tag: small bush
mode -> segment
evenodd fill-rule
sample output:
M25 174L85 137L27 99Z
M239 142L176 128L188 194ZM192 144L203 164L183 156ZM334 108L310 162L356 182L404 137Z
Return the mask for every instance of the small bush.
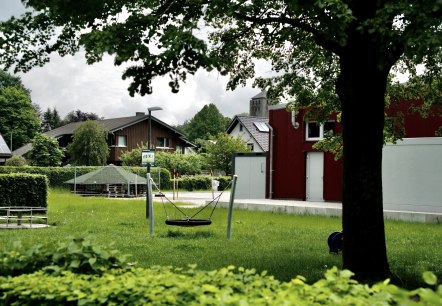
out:
M218 180L219 182L218 190L222 190L226 189L229 185L231 180L231 176L226 176L214 177L206 175L198 175L196 176L183 176L178 179L179 188L181 188L189 191L198 190L210 190L212 187L212 180Z
M21 167L26 166L28 165L26 160L23 156L17 155L15 155L6 161L5 166Z
M29 248L22 247L20 243L16 243L12 250L0 252L0 276L14 276L32 273L43 269L47 274L58 275L63 271L70 271L81 274L102 274L106 271L113 268L122 268L126 263L127 255L120 255L118 251L105 249L98 246L94 246L89 237L80 236L74 238L70 241L66 243L60 243L56 249L51 245L45 245L37 244Z

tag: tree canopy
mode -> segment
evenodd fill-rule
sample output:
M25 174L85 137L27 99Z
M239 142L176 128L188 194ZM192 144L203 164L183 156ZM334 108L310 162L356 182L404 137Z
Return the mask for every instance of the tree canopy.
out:
M232 154L238 152L249 152L250 150L247 146L245 142L239 136L235 138L224 132L218 134L214 140L208 143L206 147L207 155L207 162L210 169L224 171L226 176L232 174Z
M211 139L209 138L214 137L219 133L224 132L230 120L229 118L223 116L219 111L215 104L211 103L206 105L189 121L185 123L183 128L184 132L191 142L197 139Z
M29 91L25 89L20 79L0 70L0 133L9 139L12 135L12 146L11 151L18 148L31 141L31 140L38 131L40 123L39 119L29 97Z
M42 121L41 126L42 124L42 130L45 132L61 126L62 122L58 112L55 107L52 110L48 107L46 111L41 115L42 117Z
M95 121L86 121L75 128L73 136L73 141L68 145L67 149L71 158L70 162L74 165L89 166L100 166L105 165L109 154L109 151L107 143L107 137L108 133L102 128L100 124Z
M425 98L425 103L440 102L442 61L441 21L442 7L439 1L412 0L406 1L321 0L317 1L205 1L183 0L176 1L106 0L77 3L60 0L43 1L29 0L26 5L35 9L18 19L14 18L0 25L0 63L24 71L47 62L51 53L56 52L62 55L77 53L83 46L88 64L100 61L105 53L114 55L116 65L129 63L122 77L132 79L128 90L131 95L152 93L152 79L161 75L170 75L170 88L176 93L188 74L194 74L199 68L216 69L223 75L229 75L228 88L232 89L255 76L255 59L263 59L270 62L275 73L271 78L255 78L255 85L267 90L268 96L275 101L290 101L293 109L310 106L318 120L323 119L332 111L342 111L343 136L343 227L344 235L343 267L352 270L360 280L384 278L390 275L386 249L383 215L382 184L382 155L385 99L392 70L410 73L411 77L407 91ZM417 78L418 66L422 67L422 75Z
M63 120L58 124L63 125L65 125L69 123L76 122L81 122L89 120L97 120L102 119L97 114L84 112L80 110L76 110L68 113ZM52 116L59 115L57 114L59 113L55 114L56 111L54 107L54 110L52 114Z
M29 158L32 166L38 166L49 167L60 166L65 153L63 151L59 146L59 142L53 137L42 134L37 134L32 141L32 148L29 153Z

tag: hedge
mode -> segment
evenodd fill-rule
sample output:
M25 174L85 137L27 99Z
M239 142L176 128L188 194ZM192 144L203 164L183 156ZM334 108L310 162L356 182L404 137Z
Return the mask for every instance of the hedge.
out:
M289 282L281 282L263 272L259 274L253 269L238 268L231 266L211 271L198 270L196 265L191 265L186 268L155 266L148 268L136 268L127 263L126 257L118 252L93 245L87 237L78 237L69 242L61 243L54 251L53 246L36 245L32 248L23 249L18 243L12 250L0 251L0 305L442 305L442 285L437 285L438 279L432 272L425 272L422 277L429 287L412 290L406 290L390 284L389 280L372 285L360 284L352 279L353 273L347 270L340 270L334 267L325 273L324 278L312 284L308 284L303 276L298 276Z
M178 180L178 187L189 191L198 190L207 190L212 188L212 179L219 181L218 190L222 190L226 189L229 185L231 180L231 176L226 176L214 177L206 175L197 175L195 176L181 176Z
M68 186L64 182L74 178L75 175L80 176L82 175L98 169L98 166L57 167L40 167L28 166L20 167L4 166L0 168L0 173L26 173L46 175L49 181L49 185L52 187L58 187L67 188ZM171 189L172 185L170 173L167 169L161 168L160 173L160 181L162 189ZM126 169L141 176L146 177L147 169L143 167L123 167ZM158 182L158 168L151 168L151 175L155 182Z
M6 207L7 206L24 206L43 207L47 207L47 195L48 185L47 178L43 175L20 173L13 173L11 174L0 174L0 206Z

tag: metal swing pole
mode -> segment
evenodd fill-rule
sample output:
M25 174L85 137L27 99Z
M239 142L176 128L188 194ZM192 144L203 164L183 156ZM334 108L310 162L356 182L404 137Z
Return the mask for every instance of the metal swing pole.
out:
M147 173L147 195L146 195L148 207L149 227L150 236L154 234L154 220L153 201L152 189L151 174L149 173Z
M238 176L237 175L233 175L233 180L231 188L231 192L230 196L228 213L227 232L227 239L230 240L231 238L231 226L232 220L233 206L235 195L236 185Z

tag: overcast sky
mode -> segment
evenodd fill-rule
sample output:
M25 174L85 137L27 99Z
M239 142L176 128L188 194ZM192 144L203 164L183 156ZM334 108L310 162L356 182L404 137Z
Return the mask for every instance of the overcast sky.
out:
M102 62L91 65L86 65L84 54L80 54L64 57L54 56L51 62L43 67L36 67L26 74L19 74L25 87L31 90L32 101L40 106L43 111L50 107L58 110L62 118L70 111L78 109L84 112L92 112L106 118L122 117L135 115L135 112L147 112L147 108L153 106L161 106L163 111L154 111L153 115L171 125L181 124L186 120L192 118L205 104L214 103L224 116L232 117L237 114L249 111L249 101L252 96L258 94L260 90L251 86L241 87L233 91L226 91L227 78L220 75L216 72L209 73L201 70L194 76L189 75L185 84L182 85L178 94L172 94L168 85L169 78L157 79L153 82L153 94L141 97L141 96L130 97L127 88L130 80L123 81L121 77L123 68L113 66L113 57L105 56ZM25 10L20 0L0 0L0 20L7 20L11 15L19 16ZM261 62L256 73L263 75L268 74L270 67Z

